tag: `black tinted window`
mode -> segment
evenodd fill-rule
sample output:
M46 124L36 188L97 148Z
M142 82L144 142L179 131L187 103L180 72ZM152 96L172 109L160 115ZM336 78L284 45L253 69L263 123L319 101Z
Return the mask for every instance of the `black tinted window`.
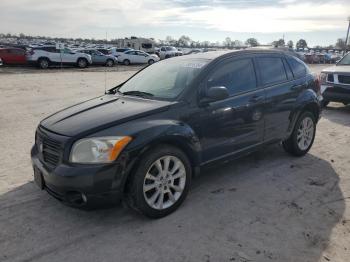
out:
M289 65L290 65L293 72L295 78L301 78L305 76L307 72L306 66L303 63L303 62L293 57L288 57L287 62L288 60Z
M237 94L243 92L255 89L256 87L256 80L254 68L253 64L251 59L240 59L242 60L237 60L226 63L218 67L212 75L208 80L209 82L208 87L217 86L222 86L226 87L231 95Z
M270 84L275 84L287 81L287 76L284 67L282 59L277 57L261 57L257 59L261 74L262 81L263 85Z

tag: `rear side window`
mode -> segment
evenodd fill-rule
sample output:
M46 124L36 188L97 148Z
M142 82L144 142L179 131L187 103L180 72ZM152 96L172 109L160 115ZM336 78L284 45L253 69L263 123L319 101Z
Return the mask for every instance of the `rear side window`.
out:
M264 85L281 83L287 81L287 77L283 63L282 59L278 57L261 57L257 59L257 61L260 69L262 84Z
M288 57L287 60L291 68L295 78L299 79L300 78L304 77L307 73L307 69L305 65L300 61L293 57Z
M256 84L256 78L253 63L251 59L241 59L239 60L235 60L224 64L219 66L218 67L209 78L208 82L208 87L219 86L223 86L227 88L230 95L234 95L240 93L245 92L256 89L257 85Z

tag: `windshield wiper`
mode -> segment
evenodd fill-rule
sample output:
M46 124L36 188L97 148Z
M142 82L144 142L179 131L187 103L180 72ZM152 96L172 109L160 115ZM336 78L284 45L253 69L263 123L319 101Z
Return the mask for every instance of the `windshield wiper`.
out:
M141 91L125 91L127 92L122 92L123 95L127 95L136 96L142 97L144 98L153 97L154 95L150 93Z

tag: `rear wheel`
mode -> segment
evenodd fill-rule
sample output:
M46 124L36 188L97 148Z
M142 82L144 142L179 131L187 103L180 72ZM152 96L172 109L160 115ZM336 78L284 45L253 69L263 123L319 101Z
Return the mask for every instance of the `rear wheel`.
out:
M311 112L305 111L307 112L302 113L298 120L290 137L282 143L285 150L289 153L295 156L302 156L306 154L310 149L314 141L315 136L316 132L316 125L315 116Z
M40 58L38 61L38 66L42 69L47 69L49 66L49 60L46 58Z
M130 65L130 60L126 59L123 61L124 65Z
M171 146L160 146L155 149L145 154L141 161L129 186L129 194L127 200L129 205L146 216L153 218L158 218L166 216L176 210L184 200L188 192L191 181L191 167L190 162L185 154L180 150Z
M106 66L110 67L114 66L114 61L112 59L108 59L106 62Z
M77 62L78 67L81 68L86 68L88 65L88 61L84 58L79 58Z

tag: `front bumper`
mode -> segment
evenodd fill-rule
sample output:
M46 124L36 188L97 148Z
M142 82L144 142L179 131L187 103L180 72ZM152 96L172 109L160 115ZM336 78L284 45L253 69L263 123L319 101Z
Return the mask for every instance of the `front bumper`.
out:
M61 163L53 169L48 168L41 158L36 145L34 145L31 151L31 157L33 168L42 175L43 181L43 188L51 195L57 199L69 205L77 207L95 207L118 203L122 196L125 173L119 164L97 165L74 165Z
M348 85L327 85L324 89L323 93L322 94L324 100L326 101L339 102L346 103L350 103L350 86Z

